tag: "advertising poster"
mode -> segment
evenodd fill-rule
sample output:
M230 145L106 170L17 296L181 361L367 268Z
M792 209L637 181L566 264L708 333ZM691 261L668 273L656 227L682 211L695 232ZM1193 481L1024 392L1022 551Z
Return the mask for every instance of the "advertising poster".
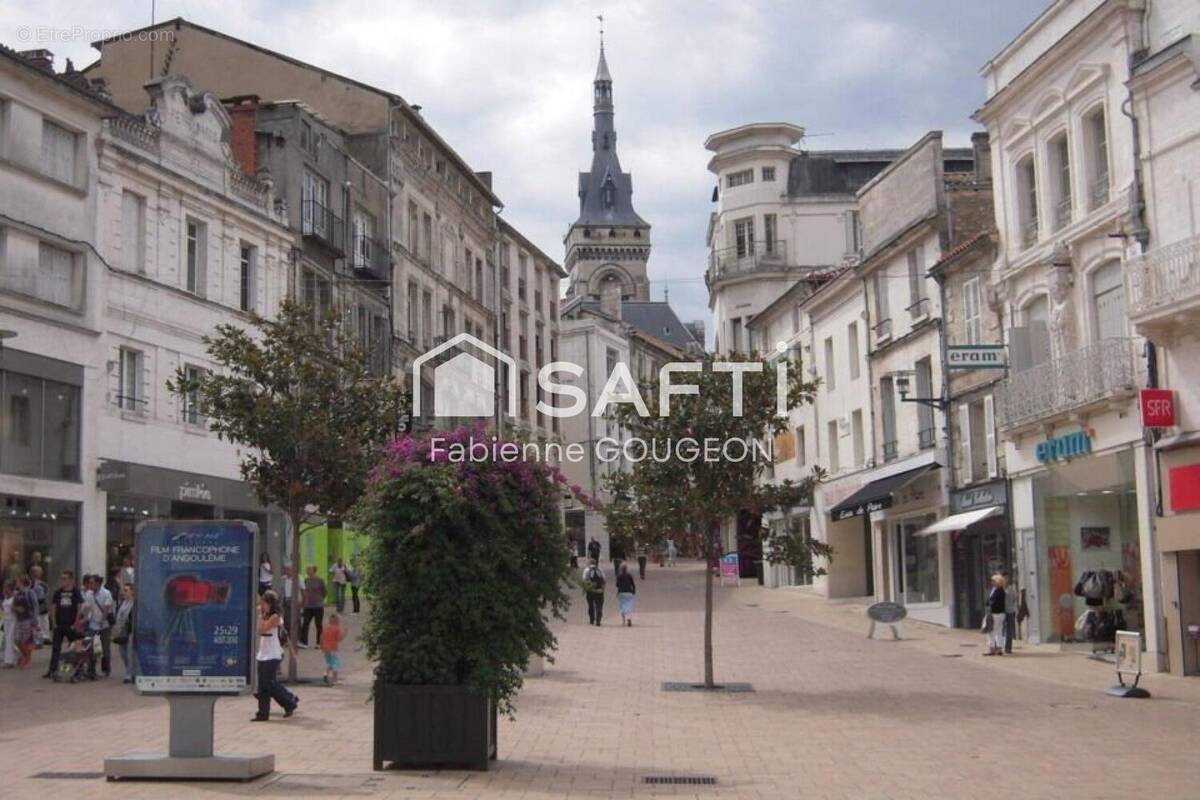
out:
M257 598L254 590L256 525L250 522L222 520L146 522L139 526L135 539L137 579L135 643L138 665L135 687L142 692L241 693L251 689L256 640L254 615Z
M722 583L727 579L732 579L740 582L739 561L738 553L730 553L721 556L719 560L719 573Z

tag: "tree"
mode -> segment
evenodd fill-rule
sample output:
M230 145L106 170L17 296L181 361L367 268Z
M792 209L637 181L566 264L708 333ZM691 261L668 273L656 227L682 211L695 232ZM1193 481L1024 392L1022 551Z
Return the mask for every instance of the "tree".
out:
M346 333L336 312L314 320L311 310L290 300L283 303L275 319L253 318L254 333L231 324L221 324L203 340L208 354L219 369L190 375L181 367L167 387L179 397L194 404L207 419L209 429L242 448L240 468L243 479L254 485L260 502L284 509L291 523L291 572L299 588L304 586L299 572L301 528L314 517L341 518L348 513L365 489L369 471L395 433L404 400L391 376L373 369L371 354L359 341ZM296 679L295 633L298 629L300 601L295 597L287 622L292 633L288 679Z
M765 445L788 429L788 417L779 413L776 392L778 370L786 369L787 411L812 400L818 383L803 381L800 361L770 362L753 355L727 357L728 362L761 365L759 372L714 371L712 357L706 358L700 373L687 373L688 380L698 387L698 393L671 396L669 409L648 408L651 413L643 417L632 404L617 405L616 414L631 444L632 469L614 474L608 483L616 499L606 511L606 519L622 535L651 538L678 529L698 536L707 565L717 554L717 532L722 521L745 511L757 517L805 502L824 473L817 469L802 481L761 482L773 450ZM812 556L831 557L832 551L822 543L800 538L789 547L768 546L773 563L788 561L804 574L824 574ZM713 570L706 569L704 639L704 687L715 688L713 677L712 627ZM643 386L642 397L660 398L658 384ZM741 381L741 414L734 413L735 386Z

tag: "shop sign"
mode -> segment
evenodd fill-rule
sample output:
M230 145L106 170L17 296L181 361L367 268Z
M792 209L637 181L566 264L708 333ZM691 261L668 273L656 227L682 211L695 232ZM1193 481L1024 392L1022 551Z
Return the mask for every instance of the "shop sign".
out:
M868 501L851 508L844 509L833 515L835 521L841 521L853 518L859 516L869 515L874 512L881 511L891 507L894 501L891 496Z
M951 513L955 514L992 506L1006 506L1007 496L1005 482L1001 480L952 493L950 499Z
M129 479L129 466L126 462L101 460L96 471L96 484L97 488L110 492L127 490Z
M1068 461L1075 458L1091 454L1092 450L1091 438L1086 431L1078 431L1069 434L1040 442L1036 445L1035 453L1037 461L1044 464L1059 461Z
M1144 428L1152 428L1173 427L1176 423L1176 408L1173 390L1161 389L1141 389L1139 395L1142 423Z
M1168 475L1171 508L1173 512L1180 512L1200 510L1200 464L1194 464L1170 468Z
M740 578L739 557L736 552L724 554L719 558L719 575L721 580L721 584L724 585L727 579L731 579L740 584Z
M948 369L1003 369L1007 367L1006 349L1002 343L992 345L953 345L947 347L946 361Z
M178 489L178 499L181 501L198 501L211 503L213 497L212 492L204 482L190 482L186 481L181 483Z
M258 639L255 622L256 541L258 526L245 521L197 521L156 521L139 524L135 537L138 589L135 612L136 626L134 638L138 668L135 686L142 693L240 694L250 690Z

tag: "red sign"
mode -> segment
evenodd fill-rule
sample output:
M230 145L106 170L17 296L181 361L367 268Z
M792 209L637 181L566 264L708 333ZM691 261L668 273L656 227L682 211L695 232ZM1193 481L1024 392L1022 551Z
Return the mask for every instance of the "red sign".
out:
M1142 389L1140 393L1140 400L1141 414L1143 427L1150 428L1173 427L1176 423L1176 413L1174 391L1165 389Z
M1180 512L1200 509L1200 464L1175 467L1169 470L1169 480L1170 502L1172 511Z

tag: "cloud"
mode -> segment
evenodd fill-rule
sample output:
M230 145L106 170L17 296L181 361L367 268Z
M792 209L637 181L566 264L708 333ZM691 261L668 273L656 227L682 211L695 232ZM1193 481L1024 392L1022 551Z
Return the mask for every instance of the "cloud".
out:
M505 217L553 257L561 258L563 234L577 213L576 173L590 164L591 86L597 55L597 13L604 13L622 165L634 174L635 206L653 226L652 291L658 298L666 286L683 320L707 318L704 233L712 206L704 138L712 132L752 121L793 121L809 129L809 148L904 147L930 129L945 129L948 144L963 144L972 126L968 116L983 100L977 68L1040 12L1047 1L837 0L719 3L714 0L610 0L543 0L380 3L345 0L294 3L158 0L158 19L179 16L395 92L422 106L424 115L476 170L492 170ZM86 6L57 0L35 4L0 6L0 41L21 50L36 45L20 38L20 30L39 26L69 32L41 45L81 67L96 58L85 33L129 30L149 23L144 2L113 2Z

